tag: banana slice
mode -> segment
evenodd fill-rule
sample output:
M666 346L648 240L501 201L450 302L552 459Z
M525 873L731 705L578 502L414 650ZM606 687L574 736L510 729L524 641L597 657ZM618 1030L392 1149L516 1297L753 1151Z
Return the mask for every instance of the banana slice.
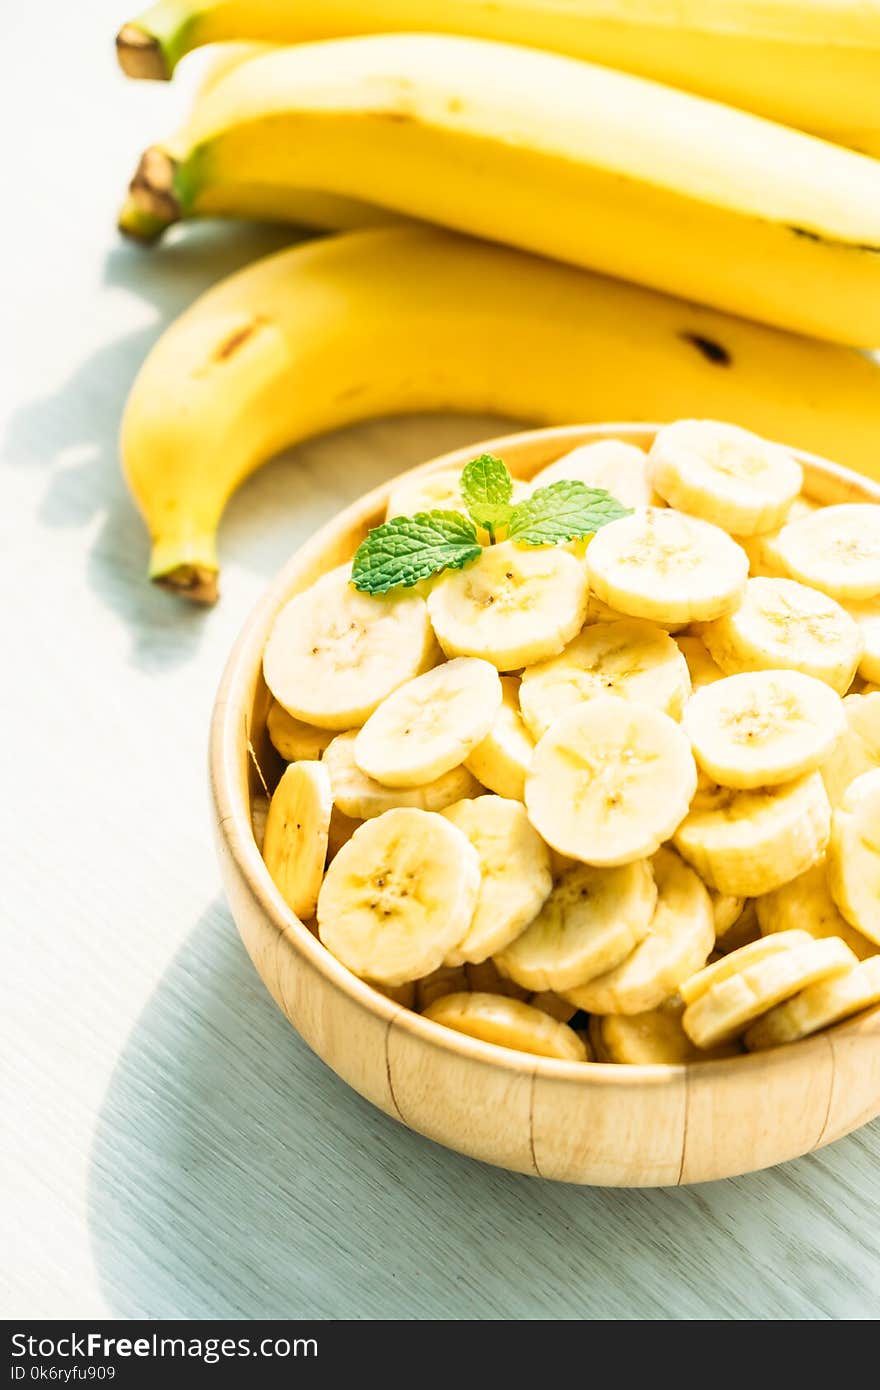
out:
M732 975L717 982L685 1009L682 1021L686 1033L699 1048L713 1048L742 1034L753 1021L780 1003L812 985L845 973L857 962L851 951L837 939L808 940L807 944L798 944L761 959Z
M467 962L479 963L505 949L539 913L553 886L547 847L531 825L522 802L489 795L455 803L443 812L444 817L465 834L479 856L482 879L477 905L467 935L447 955L445 963L451 965Z
M272 879L285 901L299 919L305 921L314 915L327 853L329 827L333 805L330 777L323 763L304 761L289 766L282 776L271 798L265 826L262 854Z
M846 608L848 613L858 626L862 641L862 649L858 669L859 675L867 682L880 682L880 596L858 603L847 603Z
M388 986L422 978L437 968L468 932L480 889L479 856L464 834L440 815L411 808L396 808L362 825L331 862L318 897L317 914L320 939L332 954L356 974Z
M465 760L465 766L483 785L500 796L523 801L525 778L534 749L534 744L521 715L519 699L520 680L509 676L501 677L502 701L488 734L471 752Z
M716 936L716 952L726 955L760 938L761 933L757 916L754 898L746 901L742 911L735 921L720 937Z
M261 794L253 797L251 808L251 825L254 839L258 849L262 852L265 836L265 830L269 806L269 798Z
M456 967L442 966L415 982L415 1003L418 1011L422 1012L437 1000L447 995L469 991L470 985L465 968L462 964Z
M293 717L275 700L267 717L267 730L270 740L278 753L288 762L301 761L318 761L334 736L333 731L305 723Z
M880 692L867 692L848 696L841 702L845 720L845 728L832 753L823 765L821 771L831 805L838 805L850 784L857 777L880 766Z
M363 819L348 816L339 809L338 805L334 804L330 820L328 835L327 858L328 863L332 860L342 847L352 836L355 830L363 823Z
M436 636L447 656L475 656L490 661L499 671L513 671L556 655L580 629L586 616L588 589L583 563L557 547L529 548L505 542L485 548L479 558L466 569L442 573L428 597L428 608Z
M829 839L831 812L820 774L812 773L779 786L746 791L723 788L701 792L673 838L676 847L709 887L733 896L754 897L771 891L808 869L821 855Z
M700 635L712 657L726 674L773 669L791 669L824 681L842 696L848 690L863 653L864 639L857 622L835 600L790 578L758 578L748 580L742 603L735 611L701 627Z
M624 960L649 931L657 900L657 889L648 859L617 867L599 869L581 863L558 880L531 925L495 958L501 972L531 990L564 991L604 973Z
M670 635L643 621L629 619L608 623L598 623L584 628L557 657L524 670L519 695L523 718L532 737L539 740L561 713L596 696L611 695L658 707L675 720L680 718L690 691L690 679L685 658Z
M540 488L562 480L572 479L583 482L586 486L606 490L624 506L633 509L654 505L658 500L649 480L647 455L639 447L617 440L602 440L576 448L535 475L532 480L532 488Z
M779 528L803 483L803 469L787 450L737 426L713 421L684 419L659 429L649 453L649 473L654 489L672 506L744 537Z
M848 923L838 910L828 887L826 863L823 858L804 873L776 890L754 900L761 933L766 937L796 928L805 931L814 939L840 937L860 961L876 953L878 947Z
M675 996L655 1009L638 1014L596 1016L596 1031L600 1034L603 1060L626 1065L674 1065L716 1059L735 1055L740 1051L736 1045L730 1045L706 1052L697 1049L684 1032L681 1022L684 1007L679 997Z
M675 638L676 643L687 664L692 693L723 678L725 673L714 661L703 642L697 636L688 635Z
M749 1050L759 1050L797 1041L844 1020L880 1002L880 955L863 961L844 974L814 985L772 1010L751 1027L745 1035L745 1043Z
M682 726L689 737L699 766L719 785L744 790L774 786L813 771L828 759L846 723L840 698L825 683L793 670L749 672L729 677L704 688L689 701Z
M685 816L696 787L696 768L687 738L676 723L657 709L604 695L562 714L538 743L526 781L525 798L530 819L543 838L560 853L597 866L623 865L650 855L671 835Z
M464 766L455 767L440 777L417 787L393 788L380 783L363 772L355 763L356 730L336 736L326 750L322 761L330 774L335 805L346 816L362 820L374 818L395 807L410 807L437 812L463 798L479 795L483 790Z
M828 885L835 903L846 920L872 942L880 945L880 768L857 777L846 790L840 804L833 813L827 865Z
M464 967L467 988L473 992L496 994L527 1001L529 996L529 991L522 988L513 981L502 976L492 958L478 963L468 963Z
M715 985L747 969L784 951L809 944L811 939L807 932L797 930L791 930L766 937L761 937L727 954L720 959L709 964L681 983L679 993L684 1005L688 1006L704 995Z
M326 729L343 730L359 726L394 689L426 668L436 652L424 599L408 594L379 598L356 591L349 581L350 565L335 569L286 604L275 619L263 656L263 671L267 686L279 704L297 719Z
M880 593L880 509L877 505L856 503L823 507L812 514L787 523L772 539L766 539L762 548L766 558L789 576L822 591L843 603L870 599Z
M710 889L709 893L712 904L716 939L724 936L732 927L741 915L745 905L745 901L742 897L722 894Z
M498 672L487 662L472 658L458 658L442 664L404 684L382 702L355 737L354 754L357 765L367 775L389 787L419 787L458 767L489 732L501 704L502 693Z
M552 991L541 991L530 996L527 1002L547 1013L561 1023L568 1023L578 1012L576 1007Z
M506 1048L535 1055L571 1061L588 1061L587 1050L574 1031L542 1011L520 1001L482 993L462 993L444 996L424 1011L425 1017L471 1037Z
M657 902L648 933L619 966L574 989L565 989L565 996L579 1008L594 1014L637 1014L657 1007L678 989L680 984L703 966L714 944L714 921L708 892L696 874L671 850L663 848L653 857L652 867L657 889Z
M627 615L665 623L715 619L734 608L740 602L748 573L748 556L721 528L674 510L648 509L605 525L592 539L586 555L590 587L601 600Z

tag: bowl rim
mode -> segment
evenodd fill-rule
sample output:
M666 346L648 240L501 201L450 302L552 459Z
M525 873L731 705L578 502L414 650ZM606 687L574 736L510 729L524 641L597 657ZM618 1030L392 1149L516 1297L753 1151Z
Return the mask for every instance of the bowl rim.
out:
M250 611L228 657L214 703L209 738L209 774L218 835L263 914L289 949L306 960L351 1002L434 1050L490 1065L517 1076L526 1071L555 1083L582 1085L596 1082L635 1087L680 1084L695 1073L705 1080L732 1073L742 1079L746 1067L759 1071L797 1057L809 1065L810 1056L826 1052L831 1037L876 1031L880 1024L880 1005L804 1039L765 1050L720 1059L683 1063L621 1064L596 1061L588 1063L545 1057L488 1043L439 1024L387 997L348 970L292 912L271 880L252 833L250 808L240 795L241 738L251 747L239 720L260 669L267 631L301 569L320 560L336 532L359 521L367 510L383 511L391 488L402 478L460 465L462 455L492 452L501 455L537 439L560 444L560 453L583 444L641 433L649 442L661 425L642 421L557 426L516 431L459 448L392 476L335 514L287 559ZM801 462L815 466L834 481L850 486L854 483L880 505L880 485L842 466L802 450L790 450Z

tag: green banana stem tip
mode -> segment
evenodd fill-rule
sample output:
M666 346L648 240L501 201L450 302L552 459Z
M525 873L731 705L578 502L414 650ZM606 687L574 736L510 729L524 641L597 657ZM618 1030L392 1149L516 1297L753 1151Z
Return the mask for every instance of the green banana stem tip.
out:
M166 228L181 218L181 205L174 188L176 167L173 159L160 147L150 147L142 156L129 188L128 196L119 214L118 225L122 233L144 242L156 241Z
M164 51L157 37L133 23L125 23L116 36L117 59L122 70L129 78L153 80L170 80L171 74Z

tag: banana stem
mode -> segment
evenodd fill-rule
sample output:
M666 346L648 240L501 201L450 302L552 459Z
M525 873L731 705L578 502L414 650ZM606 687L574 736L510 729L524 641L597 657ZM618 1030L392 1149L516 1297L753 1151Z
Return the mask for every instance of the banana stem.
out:
M118 218L119 229L125 234L142 241L156 241L170 225L179 220L182 214L181 205L174 187L176 167L174 160L161 148L154 146L144 152L129 186L129 192Z
M185 538L162 538L154 543L150 557L149 574L152 581L193 602L208 605L215 603L219 595L218 575L219 571L215 540L209 536L192 536Z
M119 64L125 74L133 79L170 80L177 63L192 46L193 31L197 16L194 6L187 0L160 0L130 22L124 24L117 34L116 47Z
M167 64L160 42L156 36L147 32L135 23L125 23L116 36L117 59L122 70L129 78L144 80L170 80L171 70Z

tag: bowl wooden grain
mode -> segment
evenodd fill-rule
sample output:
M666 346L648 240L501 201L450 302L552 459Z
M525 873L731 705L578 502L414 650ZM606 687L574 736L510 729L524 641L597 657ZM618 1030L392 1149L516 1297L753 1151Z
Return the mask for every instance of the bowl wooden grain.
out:
M369 528L383 517L390 482L365 496L326 525L286 565L252 613L230 657L219 691L211 728L211 779L222 874L235 921L255 966L280 1009L312 1049L357 1091L399 1122L466 1155L528 1174L572 1183L617 1186L662 1186L705 1181L765 1168L826 1145L880 1114L880 1007L809 1040L765 1053L688 1066L623 1066L569 1063L506 1050L455 1033L389 1001L343 967L285 905L264 866L251 829L251 800L279 776L282 766L266 735L270 698L261 675L261 655L271 623L285 601L351 555ZM463 464L484 446L501 455L514 475L525 478L577 445L611 436L648 447L657 426L608 425L546 429L517 434L449 454L406 475ZM880 487L824 460L802 455L806 492L822 502L880 501Z

